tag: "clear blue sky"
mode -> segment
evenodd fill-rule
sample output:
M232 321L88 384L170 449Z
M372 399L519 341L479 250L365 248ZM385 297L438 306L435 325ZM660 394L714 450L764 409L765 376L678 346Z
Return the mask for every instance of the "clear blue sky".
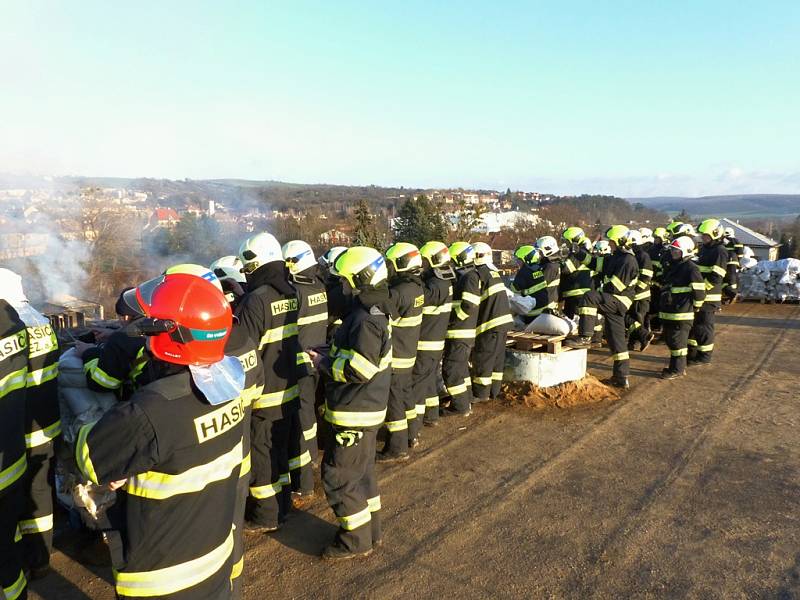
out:
M387 2L38 2L21 0L0 6L0 172L205 178L230 177L292 181L437 187L453 186L646 195L800 191L800 1L721 1L447 2L425 1Z

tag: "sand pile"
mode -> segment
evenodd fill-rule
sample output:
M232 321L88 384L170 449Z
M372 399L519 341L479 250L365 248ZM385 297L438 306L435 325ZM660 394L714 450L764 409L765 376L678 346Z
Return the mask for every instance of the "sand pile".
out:
M620 393L612 387L607 386L589 374L579 381L566 383L546 388L539 388L527 381L511 382L503 384L499 401L511 405L524 405L531 408L543 408L550 407L567 408L606 401L617 401L620 397Z

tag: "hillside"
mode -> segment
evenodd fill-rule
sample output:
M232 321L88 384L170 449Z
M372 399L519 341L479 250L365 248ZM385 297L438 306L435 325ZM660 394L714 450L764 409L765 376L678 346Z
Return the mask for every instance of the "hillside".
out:
M627 198L632 203L640 203L648 207L672 214L685 210L694 217L724 216L734 218L785 217L791 217L800 214L800 194L747 194L743 195L707 196L694 198L684 197L667 197Z

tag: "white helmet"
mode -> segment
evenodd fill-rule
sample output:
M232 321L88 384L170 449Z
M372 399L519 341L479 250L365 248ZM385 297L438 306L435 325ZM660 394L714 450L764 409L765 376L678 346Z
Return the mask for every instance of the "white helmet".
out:
M241 260L237 256L229 255L218 259L211 264L210 268L220 280L227 279L232 279L241 284L246 282L246 278L242 271L243 265Z
M260 267L266 264L279 261L283 263L283 256L281 251L281 247L278 241L272 234L266 233L259 233L245 240L241 245L238 253L243 265L243 273L250 274Z
M669 245L670 249L677 249L680 253L682 258L687 258L693 255L696 247L694 242L691 237L684 235L676 238Z
M611 250L609 242L606 240L599 240L594 243L593 250L594 254L599 255L611 255Z
M336 274L335 269L335 263L339 256L349 248L342 246L336 246L331 248L321 256L319 257L318 262L321 266L329 270L332 274Z
M729 226L724 228L724 237L728 238L730 239L735 237L735 232L733 228Z
M472 244L475 253L474 264L477 265L492 265L492 249L486 242L476 242Z
M27 298L24 293L22 285L22 279L20 275L6 268L0 268L0 299L6 300L10 305L18 305L24 302L27 302Z
M539 251L543 257L548 258L557 254L560 249L558 243L554 237L550 236L543 236L536 241L535 246Z
M643 227L638 230L641 237L641 241L640 244L653 243L654 241L653 231L650 228Z
M675 238L683 236L692 237L696 237L697 233L693 225L688 223L684 223L675 228L674 235Z
M313 250L309 244L301 240L293 240L282 246L282 254L290 273L295 274L299 273L317 265Z
M630 229L624 236L627 240L627 247L631 248L642 244L642 238L641 234L638 230L634 229Z
M744 246L743 251L743 258L752 258L754 257L754 253L752 249L748 246Z

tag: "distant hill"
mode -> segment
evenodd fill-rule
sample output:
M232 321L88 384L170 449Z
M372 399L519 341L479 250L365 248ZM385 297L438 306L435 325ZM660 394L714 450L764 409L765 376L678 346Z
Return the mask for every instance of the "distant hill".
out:
M800 214L800 194L793 195L767 194L745 194L741 195L707 196L694 198L686 197L666 197L626 198L632 203L640 203L646 206L672 214L677 213L684 209L693 217L701 217L722 216L743 219L753 219L761 217L791 217Z

